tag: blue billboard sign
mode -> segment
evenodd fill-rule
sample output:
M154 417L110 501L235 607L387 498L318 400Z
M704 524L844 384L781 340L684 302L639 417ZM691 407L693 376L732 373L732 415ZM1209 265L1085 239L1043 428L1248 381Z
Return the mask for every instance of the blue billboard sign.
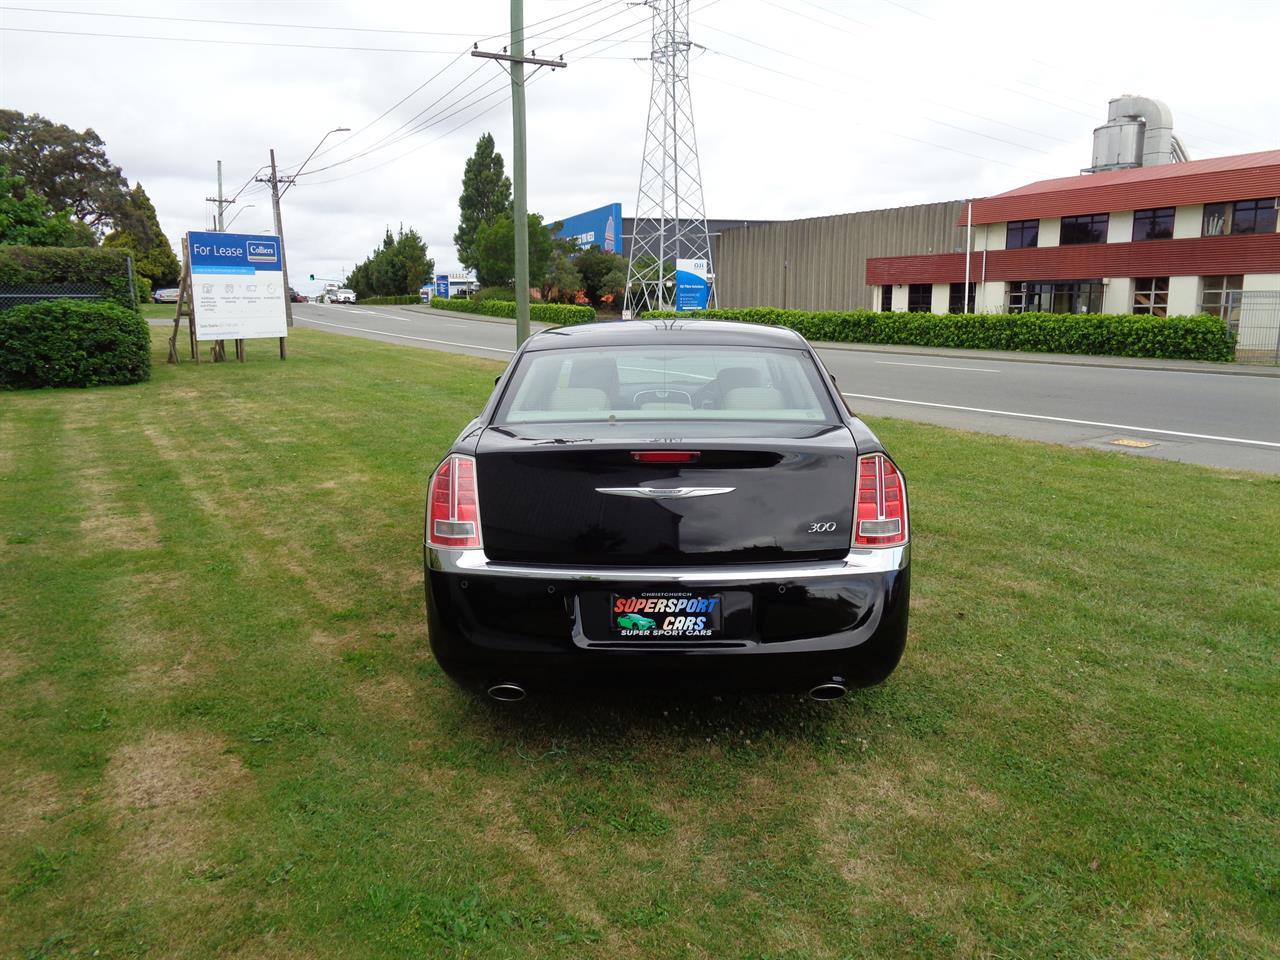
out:
M192 273L237 274L255 274L261 272L281 272L281 264L278 238L273 236L253 235L242 235L214 232L193 232L188 233L189 253Z
M708 264L705 259L676 259L676 272L675 309L681 311L702 310L707 308L710 294L710 282Z
M435 296L447 299L450 297L449 274L440 274L435 276Z
M609 252L622 253L622 209L620 203L612 203L599 208L574 215L563 220L561 228L557 233L557 237L571 239L583 250L594 246Z
M277 236L190 231L187 240L193 313L197 340L286 337L286 300L288 293L283 282L282 244Z

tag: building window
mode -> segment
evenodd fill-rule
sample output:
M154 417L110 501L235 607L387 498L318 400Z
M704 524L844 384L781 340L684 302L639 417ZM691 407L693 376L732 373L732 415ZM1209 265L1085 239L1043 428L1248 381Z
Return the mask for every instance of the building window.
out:
M1007 313L1044 312L1050 309L1053 291L1053 283L1029 282L1010 282L1008 290Z
M1202 236L1222 236L1228 232L1228 206L1224 203L1214 203L1204 205L1202 224Z
M1053 284L1052 312L1062 314L1089 313L1101 313L1102 297L1102 280L1087 280L1058 283Z
M910 284L908 290L908 312L917 313L928 313L932 311L932 284L927 283L923 284Z
M1156 277L1152 278L1137 278L1135 282L1135 294L1133 306L1133 314L1150 315L1162 317L1167 316L1169 284L1169 277Z
M952 314L964 313L966 308L966 284L959 282L952 282L950 286L948 312ZM975 308L975 295L976 283L967 283L968 293L967 302L968 312L973 312Z
M1202 278L1202 291L1200 305L1200 312L1214 315L1230 323L1239 319L1240 297L1231 295L1243 290L1243 275L1226 275L1224 276L1206 276Z
M1008 313L1045 312L1062 314L1075 313L1097 313L1101 311L1102 299L1102 280L1088 280L1058 282L1028 281L1010 283L1007 305Z
M1060 245L1083 244L1105 242L1109 223L1109 214L1102 213L1089 215L1062 217Z
M1175 208L1171 207L1135 211L1132 240L1137 241L1167 239L1172 238L1175 218Z
M1275 233L1277 222L1277 198L1265 198L1254 200L1238 201L1233 206L1232 218L1230 230L1230 234Z
M880 308L881 312L892 312L892 299L893 287L890 283L881 285Z
M1006 249L1018 249L1036 247L1038 242L1039 219L1013 221L1007 222L1006 243Z

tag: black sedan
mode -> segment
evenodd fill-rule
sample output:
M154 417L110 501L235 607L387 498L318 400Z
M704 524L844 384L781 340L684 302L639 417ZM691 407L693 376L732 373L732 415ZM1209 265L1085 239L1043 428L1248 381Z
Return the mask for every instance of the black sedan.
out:
M905 478L873 433L849 411L814 351L799 334L780 328L700 320L639 321L586 325L537 333L516 354L478 417L465 428L430 479L424 540L430 641L438 663L457 682L486 690L496 699L519 700L528 692L636 685L652 688L803 690L822 700L884 680L900 660L907 632L910 552Z

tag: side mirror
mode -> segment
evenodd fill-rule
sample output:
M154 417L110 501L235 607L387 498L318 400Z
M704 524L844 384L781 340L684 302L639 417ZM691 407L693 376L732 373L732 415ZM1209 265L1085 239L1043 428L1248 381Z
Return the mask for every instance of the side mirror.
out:
M494 382L495 386L500 382L502 375L500 374L496 376L495 375Z

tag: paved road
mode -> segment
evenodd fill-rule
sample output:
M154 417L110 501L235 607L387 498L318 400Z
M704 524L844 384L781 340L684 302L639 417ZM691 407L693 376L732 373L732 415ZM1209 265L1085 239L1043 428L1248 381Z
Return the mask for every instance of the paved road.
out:
M1280 474L1280 378L1035 363L833 348L820 351L853 409L860 414L900 417L949 426L1207 465ZM513 325L393 307L344 307L310 304L293 307L299 324L340 333L501 360L512 356Z

